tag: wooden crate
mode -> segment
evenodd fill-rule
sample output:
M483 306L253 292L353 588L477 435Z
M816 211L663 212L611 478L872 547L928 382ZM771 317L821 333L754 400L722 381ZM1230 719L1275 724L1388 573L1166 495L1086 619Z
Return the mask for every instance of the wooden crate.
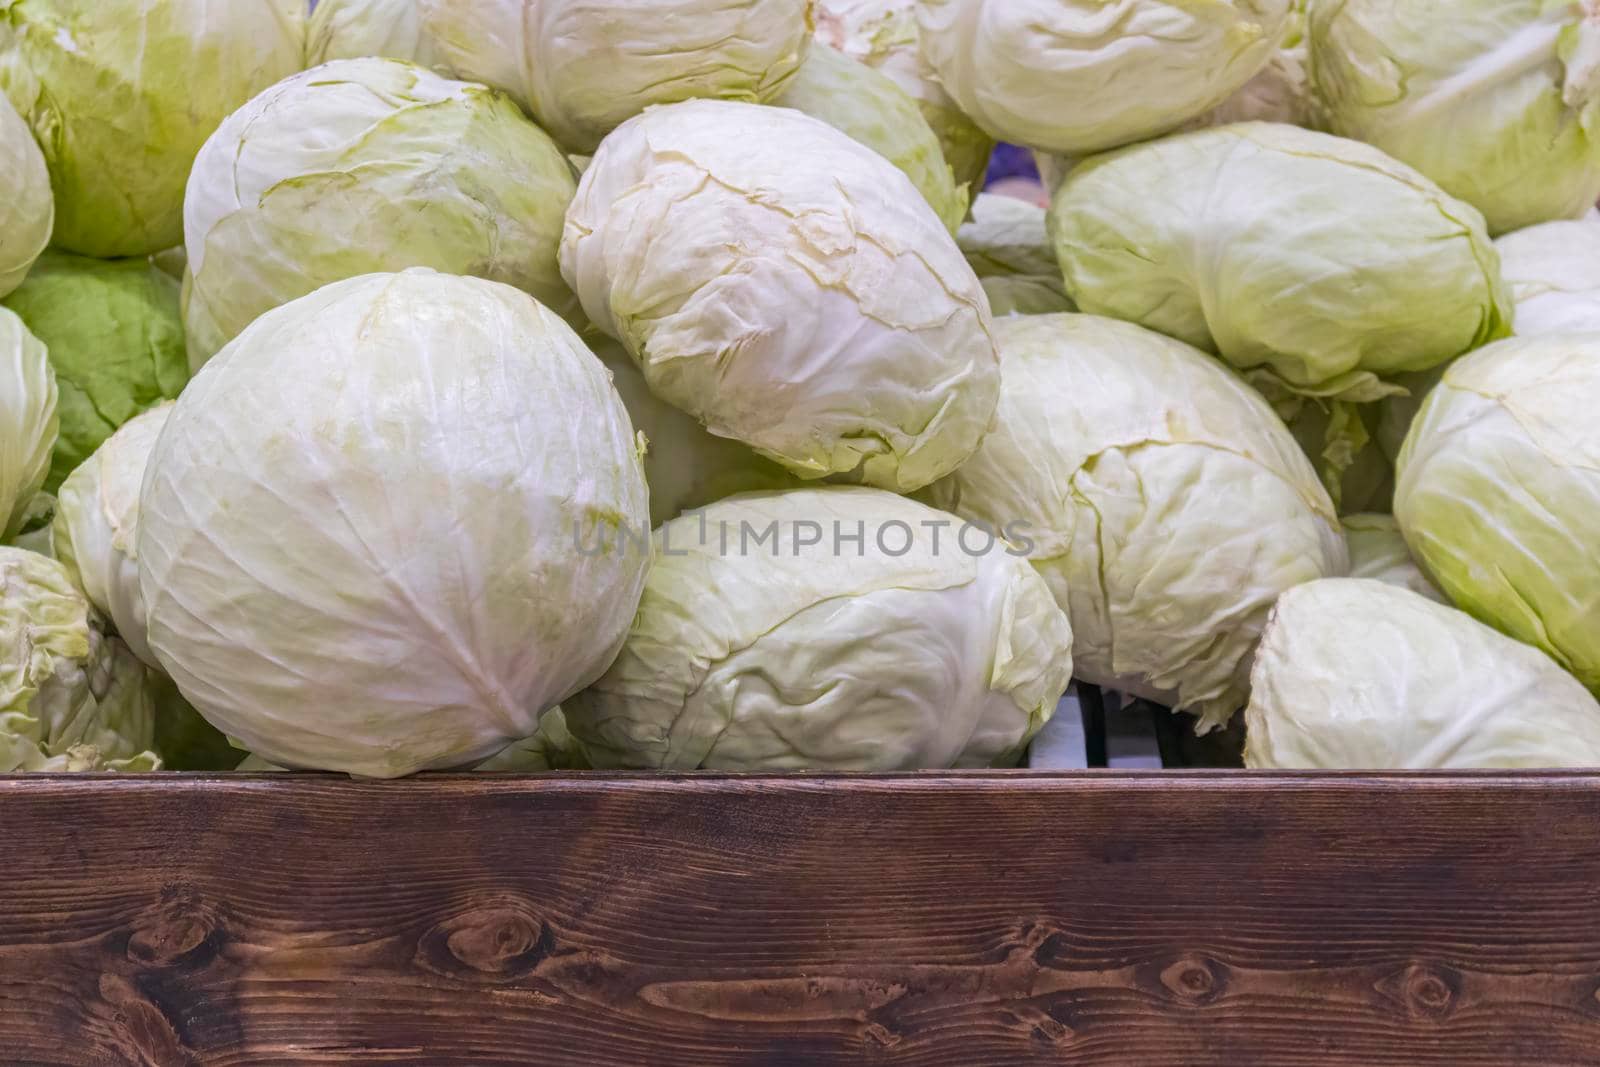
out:
M1130 1067L1600 1064L1600 777L1581 774L1296 776L1246 773L982 773L877 777L435 776L385 784L316 776L134 776L0 778L0 1064L15 1065L533 1065L565 1067L1126 1065Z

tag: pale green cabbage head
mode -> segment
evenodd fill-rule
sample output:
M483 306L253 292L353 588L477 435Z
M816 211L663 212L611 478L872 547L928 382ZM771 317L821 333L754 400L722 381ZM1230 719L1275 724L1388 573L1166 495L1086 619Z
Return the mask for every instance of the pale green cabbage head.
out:
M1260 71L1283 42L1289 27L1290 0L1126 0L1112 5L1100 0L921 0L917 7L922 51L951 97L984 129L996 138L1048 151L1075 154L1099 151L1165 133L1219 105Z
M0 542L8 541L23 531L32 503L46 481L59 429L57 382L46 349L16 314L0 307Z
M1496 242L1502 261L1504 277L1515 301L1515 333L1520 336L1539 336L1553 333L1600 332L1600 220L1550 222L1510 233Z
M954 518L894 494L865 488L831 487L735 496L668 524L656 533L653 568L636 618L619 659L599 681L564 705L568 727L597 766L660 769L893 771L1012 764L1053 711L1072 674L1069 623L1026 560L974 534L963 550ZM927 524L945 524L937 543Z
M738 441L713 435L692 417L652 394L641 372L623 345L609 338L590 338L591 346L613 376L613 382L629 414L632 425L647 440L644 468L650 495L651 525L656 527L685 512L741 492L799 487L801 481L778 464L762 457Z
M1438 365L1509 332L1511 302L1501 279L1499 260L1478 213L1411 169L1360 143L1284 125L1250 123L1196 131L1089 159L1069 172L1052 205L1051 227L1069 291L1082 310L1134 321L1218 354L1266 390L1370 402L1392 391L1392 376Z
M304 59L306 3L302 0L140 0L135 4L102 0L29 0L7 3L0 24L0 86L35 133L47 162L55 197L54 244L71 251L99 258L148 255L181 242L184 185L197 151L223 118L261 90L301 68Z
M0 547L0 774L27 771L151 770L161 766L149 749L154 739L154 706L147 670L120 641L106 635L101 621L58 562L18 548Z
M623 531L648 529L648 499L634 431L602 365L555 314L508 285L414 269L341 281L261 317L204 369L180 399L157 443L141 498L137 551L151 649L188 699L240 746L282 765L389 777L480 760L535 731L539 714L601 674L620 646L644 583L645 556L594 549Z
M202 149L191 176L184 217L191 281L184 309L193 368L201 364L264 312L339 279L415 266L489 278L522 288L562 315L575 311L575 300L561 279L556 258L565 211L577 186L570 165L555 144L499 92L437 76L409 63L369 58L337 61L276 84L228 119Z
M1247 724L1246 764L1253 768L1315 770L1387 770L1600 767L1600 704L1545 654L1499 634L1459 611L1402 588L1370 580L1345 579L1312 582L1286 592L1276 606L1256 656Z
M1214 360L1182 343L1127 323L1081 315L1048 315L998 319L1004 379L997 426L970 462L930 491L933 504L1026 538L1028 554L1071 618L1078 678L1199 714L1201 731L1223 724L1245 703L1249 659L1272 604L1283 591L1305 581L1344 573L1349 563L1335 510L1310 464L1265 400Z
M159 666L147 644L145 603L139 589L136 544L140 493L150 455L173 407L167 402L126 422L65 480L59 492L52 533L54 553L95 608L136 655L149 666Z
M106 261L51 251L41 257L22 286L3 301L46 347L58 382L60 429L45 487L52 492L121 425L144 410L177 396L189 379L179 302L179 285L144 258Z
M1313 0L1310 11L1311 77L1331 131L1368 142L1414 167L1484 213L1491 233L1499 234L1549 220L1576 217L1600 199L1600 9L1593 0Z
M815 13L816 39L887 75L916 101L925 119L938 137L944 157L951 167L958 185L972 198L982 187L994 143L952 100L919 50L915 9L917 0L818 0Z
M957 243L988 294L993 315L1036 314L1076 310L1065 292L1061 271L1047 229L1045 208L1011 197L982 193L973 201L970 220L958 230Z
M1511 339L1454 362L1427 398L1411 428L1399 461L1395 514L1415 555L1455 604L1503 632L1543 649L1592 690L1600 691L1600 633L1594 606L1600 602L1600 556L1594 548L1600 517L1600 333Z
M309 69L334 60L377 56L413 62L426 67L437 67L445 61L442 53L423 30L417 0L318 0L313 9L308 27L305 67Z
M649 110L609 136L579 184L561 247L562 271L595 326L627 345L654 393L695 417L715 435L742 441L805 478L839 475L898 492L918 489L954 469L971 454L992 420L1000 378L987 298L948 230L901 172L881 156L821 122L788 109L715 101L693 101Z
M433 38L456 75L509 91L569 152L592 153L611 130L651 106L703 97L759 103L773 100L799 68L811 39L811 0L519 0L418 0L425 32Z
M882 155L906 174L952 232L959 228L969 208L966 188L957 188L953 172L943 157L939 142L913 100L891 78L826 45L814 42L796 75L772 101L773 105L792 108L825 122Z
M1371 579L1411 591L1439 603L1448 603L1447 598L1419 567L1406 544L1397 520L1391 514L1363 513L1345 516L1342 521L1351 562L1350 577Z
M0 186L6 190L6 200L0 211L0 297L7 295L20 284L35 261L49 243L54 223L55 208L48 169L33 133L4 95L0 95Z

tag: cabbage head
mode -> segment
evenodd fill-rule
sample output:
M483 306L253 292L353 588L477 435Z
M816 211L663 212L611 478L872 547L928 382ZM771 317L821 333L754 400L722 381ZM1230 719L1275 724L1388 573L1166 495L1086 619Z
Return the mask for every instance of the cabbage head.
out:
M1457 606L1515 638L1544 650L1592 690L1600 692L1600 556L1594 549L1600 513L1600 333L1510 339L1453 363L1429 395L1412 425L1400 457L1394 512L1416 557Z
M1336 579L1310 583L1286 592L1273 611L1253 667L1251 703L1246 713L1246 764L1252 768L1314 770L1387 770L1600 767L1600 704L1543 653L1506 637L1457 610L1402 588L1372 580Z
M1100 151L1163 134L1216 107L1263 69L1285 38L1290 26L1291 0L1126 0L1112 5L1100 0L920 0L917 7L922 52L951 96L987 132L998 139L1057 153L1080 154Z
M1515 301L1515 333L1519 336L1539 336L1553 333L1600 332L1600 221L1582 220L1545 223L1508 234L1497 241L1506 282Z
M55 211L48 169L32 131L5 97L0 94L0 181L7 192L5 205L0 208L0 298L15 290L50 241Z
M951 471L970 455L992 420L1000 379L987 299L950 233L906 177L884 158L820 121L791 110L717 101L693 101L649 110L610 136L581 178L561 247L562 270L592 323L628 346L653 393L692 415L716 435L739 440L807 479L841 475L882 488L910 492Z
M139 413L178 395L189 379L180 309L180 286L144 258L106 261L51 251L42 256L22 286L3 301L46 347L58 382L60 430L45 488L52 492L120 426Z
M634 431L603 367L555 314L508 285L419 269L340 281L262 316L206 367L180 398L156 444L141 499L136 547L150 648L189 701L241 747L281 765L385 777L473 762L535 732L539 714L600 675L619 649L643 586L646 555L592 550L623 531L648 530L647 494Z
M777 96L802 63L811 38L810 0L535 0L418 0L425 33L431 35L456 75L510 92L567 151L590 154L612 129L651 106L699 98L765 103Z
M958 230L957 243L981 281L994 315L1051 313L1076 310L1065 292L1060 268L1047 230L1046 213L1042 207L1011 197L981 193L972 203L971 219Z
M1551 220L1576 217L1600 199L1600 22L1594 0L1313 0L1310 10L1311 77L1330 130L1372 144L1430 177L1447 191L1479 208L1495 235Z
M318 0L313 8L308 26L305 67L309 69L333 60L377 56L407 61L431 68L443 64L442 53L423 30L417 0Z
M101 621L60 564L44 556L16 548L0 547L0 773L31 771L152 770L161 765L150 749L154 739L154 707L147 670L120 641L106 635Z
M1511 303L1501 278L1498 257L1476 210L1367 145L1286 125L1249 123L1196 131L1092 158L1069 172L1052 205L1051 228L1070 294L1083 311L1131 320L1220 355L1265 390L1371 402L1395 391L1388 378L1441 364L1509 332Z
M652 527L658 526L690 509L698 508L737 493L798 487L802 482L779 465L761 457L740 442L713 435L688 414L654 396L626 348L614 340L604 337L589 339L593 349L610 372L635 430L646 438L644 469L649 489Z
M144 0L134 3L99 0L27 0L7 3L0 25L0 87L35 133L48 166L55 199L54 244L75 253L102 258L149 255L181 242L185 182L197 151L223 118L259 91L303 67L306 9L305 0Z
M878 152L905 173L952 233L959 228L970 203L966 188L958 189L950 165L945 161L937 138L912 99L891 78L826 45L814 42L797 74L773 101L773 105L792 108L822 121Z
M1351 563L1349 577L1371 579L1411 591L1439 603L1448 604L1448 600L1419 567L1407 546L1397 520L1390 514L1362 513L1345 516L1342 521Z
M16 314L0 307L0 542L6 542L23 531L32 504L47 478L58 433L58 385L45 348Z
M951 166L958 185L970 199L982 189L994 141L973 122L948 95L920 51L915 11L916 0L818 0L815 11L815 39L887 75L917 102L921 112L940 141L943 156Z
M52 532L54 553L93 606L137 656L149 666L160 667L148 647L145 605L139 588L136 548L140 493L150 455L173 407L167 402L127 421L64 481L59 491Z
M756 771L826 770L867 772L1011 765L1052 712L1071 678L1071 629L1040 578L1002 542L972 534L963 545L954 517L888 492L858 487L827 487L735 496L669 523L654 536L654 565L622 654L599 681L564 705L568 727L598 767Z
M418 266L505 282L525 290L560 314L575 311L575 301L561 279L556 257L565 213L577 186L569 163L550 138L525 118L507 96L480 86L448 80L406 62L371 58L338 61L287 79L257 97L225 122L202 149L191 176L184 218L191 280L184 307L191 367L197 368L262 313L339 279Z
M1295 441L1264 399L1222 366L1188 345L1127 323L1087 315L1005 317L995 323L1002 350L1002 395L997 425L971 461L930 491L931 502L970 520L1013 533L1071 618L1078 678L1199 714L1201 731L1225 724L1245 702L1250 656L1272 604L1283 591L1303 582L1344 573L1349 562L1333 505Z

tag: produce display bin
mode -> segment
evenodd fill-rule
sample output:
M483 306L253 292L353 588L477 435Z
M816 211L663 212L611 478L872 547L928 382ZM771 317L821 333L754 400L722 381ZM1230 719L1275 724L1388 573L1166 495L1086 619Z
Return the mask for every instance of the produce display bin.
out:
M0 1060L9 1065L478 1064L820 1067L837 1064L985 1067L989 1065L1574 1065L1600 1062L1600 776L1580 773L1409 775L1016 771L880 776L437 775L386 783L307 775L62 776L0 779L6 859L0 886Z

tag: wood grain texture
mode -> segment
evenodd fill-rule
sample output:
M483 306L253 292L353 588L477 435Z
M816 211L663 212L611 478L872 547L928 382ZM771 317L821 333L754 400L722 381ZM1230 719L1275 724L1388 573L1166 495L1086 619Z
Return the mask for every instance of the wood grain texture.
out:
M14 1065L523 1065L582 1067L1125 1065L1359 1066L1600 1064L1600 778L1581 775L1413 777L988 773L878 778L474 776L370 784L306 776L0 779L0 1064Z

